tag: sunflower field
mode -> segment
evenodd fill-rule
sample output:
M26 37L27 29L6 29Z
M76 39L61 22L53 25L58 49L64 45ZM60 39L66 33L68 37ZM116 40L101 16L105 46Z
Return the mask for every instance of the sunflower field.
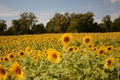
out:
M116 32L114 33L75 33L45 34L24 35L14 36L0 36L0 80L120 80L120 32Z

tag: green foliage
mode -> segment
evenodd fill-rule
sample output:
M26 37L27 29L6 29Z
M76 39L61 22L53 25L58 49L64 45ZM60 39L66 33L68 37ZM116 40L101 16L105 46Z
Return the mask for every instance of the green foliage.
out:
M0 20L0 35L12 35L29 34L33 34L50 33L57 33L74 32L79 32L77 33L84 32L119 32L120 30L120 17L116 18L113 22L111 19L111 16L109 15L104 16L102 20L101 20L102 22L98 24L97 22L94 22L94 14L92 12L80 13L70 13L66 12L63 14L59 13L55 13L55 14L47 23L45 27L42 22L37 24L37 17L32 13L25 12L21 14L20 15L20 19L16 19L12 20L12 25L8 27L8 30L7 28L6 21L4 20Z

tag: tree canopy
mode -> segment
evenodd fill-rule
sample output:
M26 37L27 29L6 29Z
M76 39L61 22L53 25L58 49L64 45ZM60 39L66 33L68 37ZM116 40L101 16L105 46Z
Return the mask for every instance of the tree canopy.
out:
M21 18L12 20L12 22L11 26L7 26L6 23L6 21L1 19L0 22L0 35L13 35L30 34L34 34L51 33L57 33L74 32L79 32L77 33L84 32L116 32L120 31L120 16L114 20L112 22L111 17L112 16L108 15L104 16L102 20L101 19L101 23L98 24L98 23L94 21L94 14L93 12L79 13L75 14L77 13L70 13L66 12L63 14L59 13L55 13L55 14L47 23L45 27L43 23L38 23L37 17L36 17L34 13L31 13L25 12L21 14L20 13L20 17Z

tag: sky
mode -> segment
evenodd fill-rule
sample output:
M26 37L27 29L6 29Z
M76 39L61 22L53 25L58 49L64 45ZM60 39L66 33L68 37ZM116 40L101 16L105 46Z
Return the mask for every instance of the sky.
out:
M38 23L43 23L45 26L47 22L53 17L55 13L60 13L64 14L65 12L74 13L72 12L77 13L85 13L89 11L93 12L94 14L94 22L96 22L100 23L103 17L107 15L110 15L112 20L113 20L118 17L120 16L120 0L0 0L0 19L5 20L8 26L12 26L11 25L12 20L17 19L21 18L20 17L20 13L21 14L24 12L30 12L34 13L38 20Z

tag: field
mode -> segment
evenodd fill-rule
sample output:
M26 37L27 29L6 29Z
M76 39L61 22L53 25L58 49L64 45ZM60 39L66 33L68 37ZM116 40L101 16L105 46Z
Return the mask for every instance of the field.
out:
M115 32L117 33L75 33L55 34L41 34L37 35L37 34L33 35L29 35L9 36L0 36L0 80L120 80L120 32Z

